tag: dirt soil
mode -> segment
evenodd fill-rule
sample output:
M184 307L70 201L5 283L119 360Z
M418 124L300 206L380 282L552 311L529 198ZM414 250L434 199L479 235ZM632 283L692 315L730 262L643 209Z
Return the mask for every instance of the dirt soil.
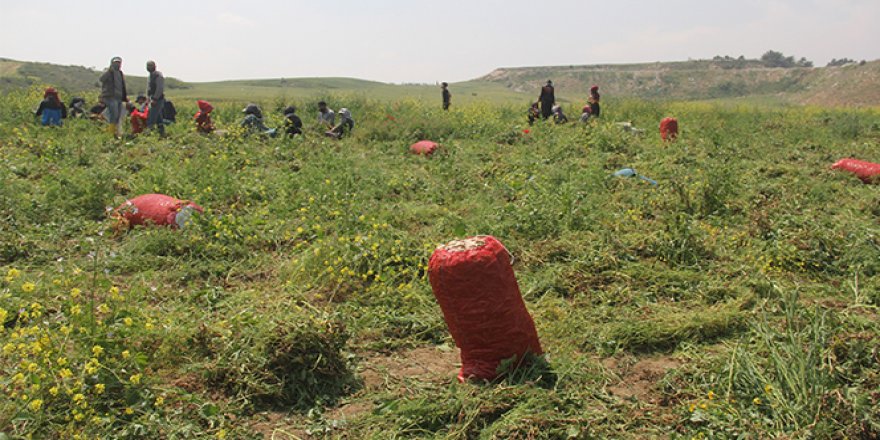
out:
M655 405L662 405L662 396L657 387L658 382L663 378L668 370L679 367L681 363L675 359L667 356L658 356L639 359L625 358L610 358L602 360L602 365L618 377L619 381L607 387L608 391L615 396L625 399Z
M374 409L375 404L363 396L380 390L405 391L409 382L415 381L441 384L455 382L460 364L459 349L441 346L439 347L423 347L386 354L369 353L361 360L358 375L362 378L364 387L360 392L344 400L338 407L329 410L323 415L324 420L344 422L356 419ZM305 431L303 416L281 412L265 412L261 420L252 426L253 431L262 434L266 440L308 440L320 437L311 436Z

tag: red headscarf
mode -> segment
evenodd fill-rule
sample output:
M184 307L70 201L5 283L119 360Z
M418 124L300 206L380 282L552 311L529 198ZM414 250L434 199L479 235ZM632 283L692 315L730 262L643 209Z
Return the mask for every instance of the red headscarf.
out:
M202 100L198 100L197 103L198 107L200 110L200 112L207 113L211 113L209 112L213 111L213 107L209 102Z

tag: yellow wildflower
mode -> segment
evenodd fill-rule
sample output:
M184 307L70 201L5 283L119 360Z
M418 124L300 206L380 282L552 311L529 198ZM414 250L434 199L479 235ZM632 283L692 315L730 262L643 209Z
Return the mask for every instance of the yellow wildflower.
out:
M39 411L43 405L43 401L40 399L35 399L30 402L29 407L32 411Z
M105 390L105 384L101 383L99 383L95 385L95 392L98 394L103 394Z
M121 352L121 355L123 359L128 359L130 355L130 352L127 350L125 350Z
M7 277L10 279L14 279L21 275L19 274L21 273L18 269L12 268L10 268L7 272Z
M70 292L70 295L72 299L75 299L79 297L81 293L81 290L78 288L72 288Z
M104 351L103 347L96 345L97 346L93 346L91 350L94 356L96 357L100 357L104 352Z
M104 314L109 313L110 309L108 305L105 303L101 303L97 308L98 312L102 313Z
M128 317L125 317L123 320L124 324L127 326L132 326L133 322L132 318Z
M21 285L21 290L26 293L29 293L34 291L36 287L34 283L30 282L26 282Z
M140 373L138 373L131 376L130 375L129 381L133 384L139 384L141 380L142 376Z

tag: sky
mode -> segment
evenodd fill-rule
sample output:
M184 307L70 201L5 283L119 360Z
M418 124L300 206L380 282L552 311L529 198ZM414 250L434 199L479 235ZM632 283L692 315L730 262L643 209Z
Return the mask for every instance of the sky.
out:
M124 58L123 70L129 74L145 75L144 63L152 58L167 76L189 81L294 77L350 77L396 83L456 82L477 78L499 67L652 62L710 58L718 54L757 59L769 49L808 59L821 67L833 58L880 60L880 0L666 0L662 1L526 0L454 0L435 2L415 0L236 0L192 1L0 0L0 57L104 69L115 54Z

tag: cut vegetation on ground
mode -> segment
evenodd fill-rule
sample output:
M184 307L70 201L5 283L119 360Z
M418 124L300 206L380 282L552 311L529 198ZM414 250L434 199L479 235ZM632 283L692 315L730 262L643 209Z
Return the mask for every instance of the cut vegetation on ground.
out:
M318 98L350 109L358 122L352 137L333 142L311 127L299 140L244 137L235 130L243 102L220 103L213 117L227 137L199 136L187 119L195 104L178 100L179 120L164 139L148 135L117 142L91 121L71 120L58 130L38 127L30 114L42 94L39 87L2 96L0 108L0 438L337 438L572 439L607 438L877 438L880 434L880 197L879 188L828 167L842 156L880 162L880 115L877 111L806 108L766 109L611 99L604 101L603 118L588 126L525 125L525 107L483 103L455 105L450 113L414 100L384 101L343 94L262 102L270 126L280 126L282 106L297 104L308 124ZM436 245L477 233L494 235L510 250L523 295L547 357L490 384L457 384L458 356L426 277L427 260ZM195 201L206 210L183 230L140 228L115 235L106 210L136 195L155 192ZM676 116L682 126L678 142L662 143L656 126L664 116ZM442 147L430 158L409 154L408 145L422 139L438 141ZM660 184L612 176L624 167L632 167ZM630 121L646 134L625 133L614 121Z

